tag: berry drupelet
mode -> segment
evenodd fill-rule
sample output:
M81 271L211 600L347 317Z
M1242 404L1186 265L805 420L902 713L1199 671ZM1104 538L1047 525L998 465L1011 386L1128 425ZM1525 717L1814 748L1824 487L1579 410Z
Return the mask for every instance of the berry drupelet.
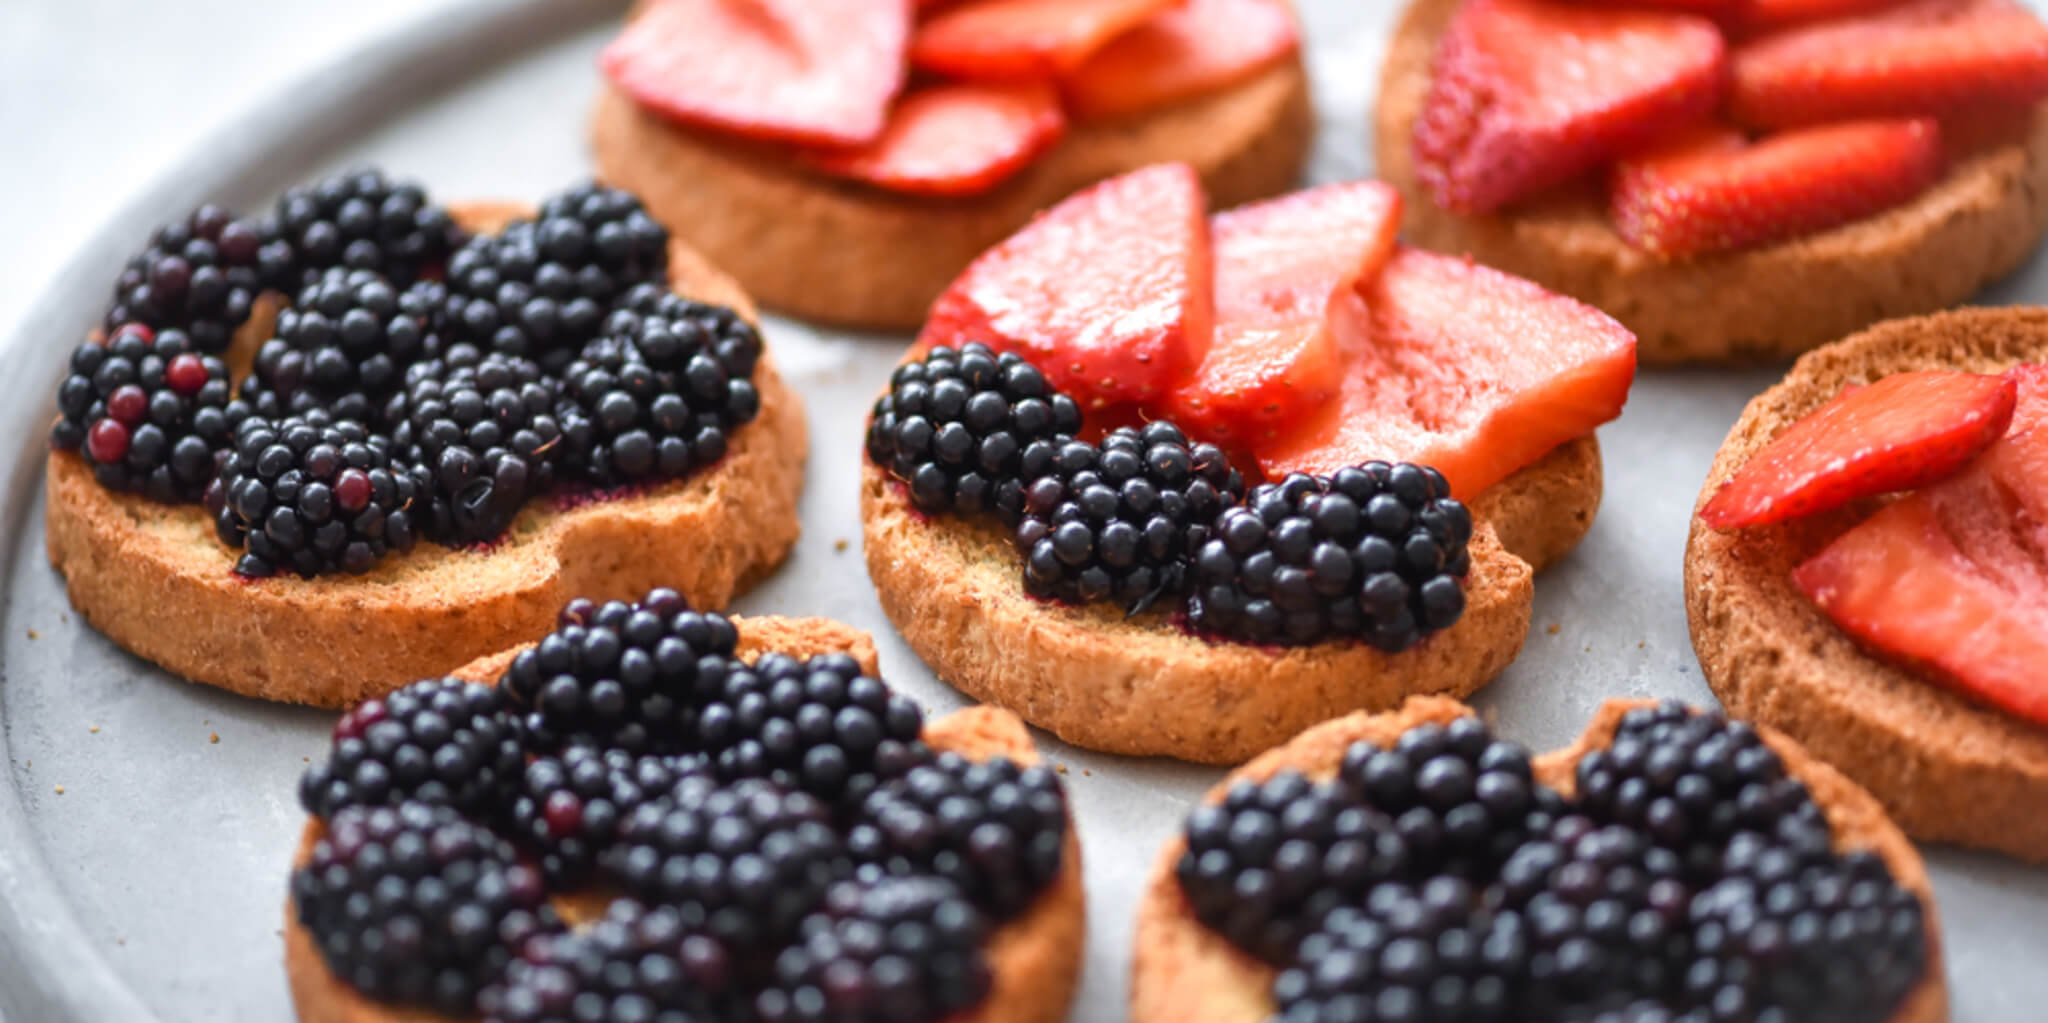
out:
M1111 600L1130 613L1142 612L1163 594L1178 594L1183 590L1188 559L1208 541L1211 522L1243 496L1243 482L1221 449L1209 444L1192 444L1171 422L1157 421L1140 428L1123 427L1108 434L1099 445L1065 441L1045 471L1025 484L1023 515L1014 532L1014 545L1023 557L1025 589L1034 596L1074 603Z
M957 347L939 346L894 370L889 391L873 407L867 435L868 457L907 486L915 507L928 513L996 511L1007 525L1015 526L1023 507L1024 487L1050 462L1056 443L1081 430L1081 412L1069 396L1056 392L1041 371L1011 352L998 355L979 342Z
M646 361L660 371L679 374L694 385L703 382L705 395L716 396L716 372L734 380L749 380L763 352L757 328L730 307L709 305L676 294L660 283L643 283L628 289L612 308L601 333L631 338Z
M1362 740L1345 749L1338 776L1359 799L1391 818L1397 836L1418 862L1431 863L1438 871L1476 878L1488 875L1526 839L1531 824L1546 825L1563 806L1555 791L1535 785L1528 751L1516 744L1495 738L1477 718L1463 717L1444 725L1429 724L1411 728L1387 749Z
M881 783L931 759L920 738L922 715L916 704L863 672L854 657L838 652L800 660L778 653L765 653L753 664L734 660L700 665L696 687L696 743L725 779L767 778L787 788L800 789L826 801L854 803Z
M724 944L689 927L678 908L646 907L628 898L611 903L604 917L582 932L546 935L534 941L508 966L502 982L483 991L478 1003L486 1023L586 1023L590 1021L643 1021L647 1023L728 1023L741 1018L736 965Z
M529 497L545 492L554 482L557 464L563 453L563 433L555 414L560 384L527 360L498 354L480 355L472 345L457 344L442 358L416 364L406 374L405 386L383 409L395 450L403 461L420 468L428 483L423 520L427 536L450 547L489 542L502 535Z
M319 276L298 293L293 304L278 312L274 336L258 347L251 373L242 384L242 396L258 414L275 418L321 408L337 418L379 425L385 402L399 387L409 366L440 346L434 322L442 303L439 283L423 282L401 291L376 272L336 267Z
M335 727L329 759L308 770L300 782L300 802L309 813L326 818L347 807L415 801L451 807L466 813L489 812L502 803L520 777L525 758L520 725L514 709L498 688L448 678L417 681L383 697L367 700L344 715Z
M598 855L615 840L621 821L643 805L668 793L683 776L708 772L708 764L701 755L634 754L576 742L555 754L538 756L526 763L509 804L510 831L524 846L538 851L541 866L551 884L576 884L586 878Z
M240 423L204 500L222 542L245 551L236 563L235 572L254 579L292 570L307 578L339 571L358 575L369 571L388 551L409 551L415 540L414 515L423 487L411 468L393 464L389 440L350 420L334 420L318 410L279 420L251 416Z
M227 210L215 205L204 205L182 220L157 229L145 251L129 260L118 279L103 325L110 332L131 323L159 330L176 328L186 333L195 352L217 355L227 349L236 330L249 319L258 296L267 288L288 284L293 250L276 237L276 225L264 220L235 220Z
M1376 886L1362 905L1338 907L1299 945L1291 966L1276 977L1272 987L1277 1023L1321 1023L1338 1020L1373 1020L1400 1023L1431 1021L1483 1023L1542 1017L1520 1015L1517 985L1528 939L1520 917L1478 909L1472 885L1461 879L1439 876L1416 886L1395 882Z
M980 947L988 927L982 917L956 887L941 879L920 877L839 883L830 890L821 911L804 920L801 940L782 951L773 962L773 980L754 998L754 1016L761 1023L825 1020L834 1023L934 1023L983 1000L992 988L992 975Z
M1246 642L1302 644L1355 637L1394 653L1455 622L1465 610L1461 580L1470 568L1467 545L1473 529L1469 511L1450 497L1447 483L1435 469L1413 465L1376 463L1342 469L1328 477L1297 474L1257 488L1243 504L1222 513L1195 558L1195 583L1188 602L1189 622L1195 629Z
M301 283L311 283L333 267L372 271L387 277L396 287L405 288L426 273L442 265L467 237L444 208L430 202L419 184L391 180L380 169L356 168L286 191L276 205L274 221L294 253Z
M1005 921L1025 911L1059 872L1067 824L1065 796L1052 771L1042 766L1024 767L1002 756L976 763L950 751L881 786L864 800L858 822L849 831L848 846L857 860L881 865L886 873L901 876L938 876L949 880L992 920Z
M139 493L164 503L198 501L214 479L216 452L228 447L235 426L249 414L246 405L229 400L230 383L227 366L218 356L198 354L185 332L171 328L158 333L136 323L119 327L105 344L86 342L72 352L68 374L59 385L57 398L60 420L51 431L52 447L81 452L101 485L113 491Z
M585 482L603 488L679 478L725 456L733 428L752 420L759 412L759 397L750 380L718 370L697 379L656 368L629 335L610 335L593 340L562 373L562 400L556 411L568 441L567 468ZM649 333L665 322L651 317L642 322L639 333Z

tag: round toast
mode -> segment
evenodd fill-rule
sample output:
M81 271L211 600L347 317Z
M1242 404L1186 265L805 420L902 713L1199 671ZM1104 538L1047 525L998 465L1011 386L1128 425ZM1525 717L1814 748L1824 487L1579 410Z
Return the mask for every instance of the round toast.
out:
M955 199L912 196L834 178L800 167L787 153L729 135L691 130L653 114L607 84L591 113L591 147L601 178L640 195L653 216L716 261L766 305L811 320L864 328L915 329L933 301L976 256L1015 232L1040 211L1088 184L1158 162L1183 161L1195 167L1218 209L1285 191L1296 182L1315 126L1307 81L1298 53L1240 83L1172 106L1124 118L1073 123L1063 139L1012 178L982 195Z
M1254 1023L1274 1016L1269 990L1276 971L1242 952L1196 919L1174 873L1185 846L1178 834L1161 851L1137 912L1129 1018L1135 1023ZM1838 850L1875 850L1901 885L1920 897L1926 922L1928 971L1892 1016L1890 1023L1939 1023L1949 1017L1935 906L1922 861L1910 843L1870 795L1784 735L1761 728L1762 739L1782 758L1788 772L1803 782L1827 815ZM1263 781L1290 768L1319 780L1335 775L1347 747L1361 739L1389 745L1409 728L1473 714L1471 709L1445 699L1417 698L1388 714L1355 713L1317 726L1235 770L1207 793L1205 802L1220 802L1230 787L1241 781ZM1632 708L1655 705L1648 701L1613 700L1603 704L1574 744L1535 759L1536 781L1570 795L1574 787L1576 764L1586 753L1609 746L1622 717Z
M249 580L232 573L233 558L199 505L169 506L99 487L82 456L53 450L47 461L46 538L49 561L67 580L70 601L94 627L124 648L186 678L264 699L341 708L547 631L560 607L573 596L626 597L660 586L674 586L696 608L719 609L779 564L799 534L797 503L808 445L801 403L764 354L753 376L762 401L758 417L732 433L728 455L695 475L620 497L577 505L545 498L529 502L502 539L484 549L454 550L423 541L409 553L388 557L366 575ZM679 293L755 316L745 292L684 244L670 243L670 284ZM530 211L512 204L477 203L451 207L458 220L473 230L490 231ZM228 361L243 370L279 305L273 297L238 334Z
M1066 1016L1078 982L1086 926L1079 843L1070 818L1060 872L1029 909L996 931L985 948L994 983L979 1007L946 1018L938 1023L1057 1023ZM286 968L298 1018L305 1023L454 1023L454 1017L418 1008L390 1005L367 998L332 973L286 897L283 932ZM749 659L772 650L801 658L830 651L853 655L867 674L879 677L876 649L868 633L827 618L737 617L740 655ZM936 750L956 752L975 760L1003 755L1026 765L1039 759L1024 725L1012 713L974 706L925 723L923 739ZM452 674L474 682L492 684L528 642L467 663ZM601 894L581 893L555 901L564 918L574 924L602 917L606 900ZM295 869L306 862L325 828L317 818L308 821L293 862Z
M1764 246L1670 262L1630 246L1614 231L1607 216L1604 189L1595 184L1550 194L1490 215L1466 216L1442 210L1417 181L1412 158L1412 128L1427 95L1434 52L1461 0L1416 0L1405 12L1387 50L1374 117L1377 175L1399 188L1407 202L1403 231L1410 242L1444 252L1461 253L1600 307L1637 334L1644 363L1753 362L1786 359L1885 318L1930 312L1956 305L2021 265L2048 230L2048 103L1994 124L1947 126L1951 166L1942 180L1911 202L1837 228Z
M2035 862L2048 862L2048 729L2000 712L1868 654L1796 588L1791 571L1877 507L1873 500L1776 525L1722 533L1693 520L1684 563L1686 608L1694 647L1707 682L1731 713L1781 730L1869 790L1913 838L1992 849ZM1702 504L1762 446L1844 388L1905 371L1943 369L1994 373L2021 362L2048 362L2048 309L1971 309L1885 323L1800 358L1785 379L1751 401L1731 430L1709 471L1698 501Z
M1127 755L1164 755L1202 763L1237 764L1321 720L1356 709L1391 709L1413 694L1470 695L1513 662L1529 629L1534 572L1569 551L1590 527L1602 490L1598 441L1589 435L1565 445L1482 494L1475 503L1465 614L1454 626L1397 655L1354 641L1285 648L1215 641L1192 634L1164 610L1129 617L1106 605L1072 606L1030 598L1021 585L1021 564L1006 533L992 522L929 518L912 507L906 489L871 461L864 463L861 506L865 558L883 608L910 646L944 681L980 700L1010 709L1078 746Z

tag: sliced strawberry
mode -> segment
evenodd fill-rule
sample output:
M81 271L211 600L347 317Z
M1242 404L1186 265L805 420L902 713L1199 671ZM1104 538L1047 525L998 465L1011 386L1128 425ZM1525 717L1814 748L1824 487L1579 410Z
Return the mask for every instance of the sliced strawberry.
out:
M909 57L916 68L972 79L1049 78L1079 66L1113 38L1133 28L1176 2L1172 0L969 0L927 19L915 32Z
M1735 131L1717 127L1692 131L1616 166L1611 193L1611 216L1621 236L1636 247L1668 257L1738 248L1811 233L1859 219L1910 200L1940 179L1944 160L1939 123L1930 119L1847 122L1790 130L1750 143Z
M2048 98L2048 30L2035 15L2011 0L1916 0L1905 5L1776 32L1739 45L1731 54L1730 111L1743 124L1774 127L1861 118L1933 115L1991 105L2019 105Z
M1545 0L1469 0L1459 10L1438 48L1428 96L1416 123L1414 145L1418 175L1440 205L1459 212L1486 212L1572 179L1660 132L1705 116L1717 101L1725 68L1723 38L1713 22L1688 14L1588 7Z
M1169 8L1114 39L1062 79L1062 90L1070 107L1079 118L1107 118L1155 109L1234 85L1271 65L1298 47L1297 28L1291 9L1281 0L1186 0L1181 6Z
M1941 371L1899 373L1864 387L1852 387L1786 429L1753 456L1703 507L1700 517L1714 527L1724 529L1778 522L1835 508L1862 497L1921 487L1954 474L2008 430L2017 393L2015 382L2005 377Z
M1215 339L1195 373L1170 396L1166 411L1182 427L1219 444L1240 446L1259 441L1318 410L1338 389L1341 359L1329 325L1332 300L1375 274L1392 251L1400 213L1400 193L1378 181L1323 186L1212 216L1215 302Z
M764 139L823 145L859 146L882 132L892 98L901 87L911 20L909 0L658 0L647 3L599 58L602 71L639 104L672 119Z
M1857 15L1898 3L1900 0L1747 0L1740 4L1734 21L1743 31L1755 31Z
M907 193L950 196L977 195L1004 181L1058 141L1067 125L1056 92L1044 82L939 84L915 88L899 99L881 136L871 143L853 149L813 150L803 154L805 161L826 172Z
M1341 394L1310 422L1256 452L1268 476L1293 471L1324 472L1374 459L1415 461L1433 465L1447 476L1456 495L1467 500L1510 474L1619 415L1635 372L1635 337L1598 310L1523 280L1462 259L1401 247L1378 274L1333 312L1345 365Z
M1145 402L1159 396L1207 352L1213 323L1212 262L1204 196L1198 174L1186 164L1159 164L1101 182L1069 197L972 263L934 305L919 340L947 344L981 341L999 350L1016 350L1085 406Z

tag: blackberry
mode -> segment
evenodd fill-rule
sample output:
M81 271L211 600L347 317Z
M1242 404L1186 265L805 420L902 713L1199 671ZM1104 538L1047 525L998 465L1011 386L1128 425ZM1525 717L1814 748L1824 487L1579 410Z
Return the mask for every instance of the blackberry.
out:
M225 208L210 204L199 207L185 219L158 228L146 249L128 262L119 277L102 326L110 332L131 323L157 330L178 329L187 335L193 350L201 354L220 354L227 349L237 328L249 319L256 299L264 289L287 283L292 249L276 237L276 225L264 220L235 220Z
M276 204L275 221L294 252L301 284L310 284L331 268L374 271L388 278L396 288L406 288L428 271L441 265L467 237L444 208L430 202L420 185L392 180L379 169L362 166L286 191Z
M545 492L553 483L564 437L554 414L560 384L527 360L496 354L479 356L475 347L458 343L443 358L417 364L407 371L404 389L384 408L395 450L409 463L420 467L429 483L423 517L427 535L448 546L490 542L503 534L529 497Z
M110 490L139 493L167 504L198 501L215 477L216 453L228 446L235 425L249 414L246 405L229 401L229 370L218 356L198 354L185 332L171 328L158 333L131 323L116 330L105 345L88 342L74 350L56 399L61 418L51 429L51 446L81 452L100 484Z
M566 607L555 630L515 657L499 684L526 713L527 730L537 751L557 749L579 739L637 754L688 752L698 728L694 694L700 671L725 672L739 638L731 620L721 615L695 612L672 590L655 590L637 603L576 601Z
M1195 559L1196 584L1188 603L1189 624L1200 630L1247 642L1305 644L1354 636L1390 653L1408 648L1424 636L1452 625L1462 614L1465 602L1460 580L1469 569L1470 514L1450 493L1437 470L1413 465L1372 462L1324 477L1296 474L1256 489L1243 505L1223 512Z
M657 369L629 336L603 336L585 346L578 358L563 370L563 399L556 412L568 439L568 468L583 480L602 489L680 477L725 456L732 428L753 420L760 405L751 381L721 373L696 379ZM713 361L691 359L690 366Z
M785 787L804 790L828 802L857 801L877 785L929 759L931 753L919 740L923 717L914 701L893 692L880 680L864 676L857 661L843 653L818 655L802 661L779 653L766 653L751 665L735 660L700 666L697 683L696 745L712 758L720 775L728 779L766 777Z
M305 772L298 789L302 807L315 816L330 817L347 807L417 801L475 813L495 808L519 778L525 755L519 721L497 688L445 677L415 682L387 695L365 701L344 715L334 728L329 758Z
M1391 882L1375 887L1363 904L1340 907L1326 917L1320 928L1303 940L1290 965L1272 983L1277 1023L1321 1023L1339 1020L1483 1022L1528 1018L1519 1013L1517 981L1525 962L1529 940L1520 917L1479 909L1473 887L1462 879L1439 876L1417 886Z
M858 821L849 831L848 845L856 859L879 864L890 874L945 877L993 920L1004 921L1024 912L1059 872L1067 824L1065 796L1050 768L1024 767L1002 756L977 763L950 751L879 788L863 802Z
M539 852L541 867L551 883L572 885L585 880L599 853L610 846L623 819L645 804L668 793L682 777L709 771L701 755L638 755L579 743L570 745L558 753L536 757L524 765L509 809L511 833L525 845Z
M274 336L258 348L250 375L243 382L242 395L257 413L274 419L321 408L336 417L377 425L387 398L401 386L407 367L440 346L434 321L443 302L439 283L424 281L402 291L374 271L335 267L303 287L293 304L278 313Z
M1055 442L1081 430L1081 410L1070 397L1055 390L1041 371L1011 352L998 355L981 343L934 347L922 358L896 368L888 391L873 407L867 435L868 457L906 484L915 506L928 513L996 511L1008 526L1016 525L1023 507L1023 490L1035 473L1027 471L1025 455L1040 442ZM1040 445L1032 462L1042 467L1051 450Z
M823 910L804 921L802 941L782 951L774 961L774 980L755 997L754 1010L759 1023L826 1021L833 1023L932 1023L981 1002L992 989L992 974L980 950L988 925L953 884L934 878L883 878L868 884L848 882L833 886Z
M1486 877L1527 839L1531 825L1547 826L1564 807L1555 791L1534 784L1529 753L1517 744L1494 738L1478 717L1464 716L1445 724L1424 724L1405 731L1390 748L1362 741L1347 747L1339 769L1340 779L1363 801L1389 817L1402 844L1418 862L1433 863L1438 871L1476 879Z
M293 872L291 890L299 922L308 930L331 971L362 994L382 1001L419 1004L453 1016L472 1015L479 992L503 972L519 948L535 937L561 931L561 925L549 907L539 872L518 862L510 844L447 808L409 801L395 807L350 807L333 816L305 866Z
M729 1023L737 1018L737 966L724 944L689 927L675 907L648 908L631 899L614 899L605 916L584 931L544 936L528 944L524 954L510 962L502 982L484 991L478 1001L486 1023L585 1023L589 1021L640 1021L670 1023Z
M367 572L389 551L409 551L415 540L414 509L421 496L421 482L409 467L393 465L388 438L370 433L354 420L334 420L318 411L276 420L252 416L235 427L233 444L221 461L218 477L206 491L204 501L223 543L245 551L234 566L239 575L260 579L288 569L308 578L337 571L359 574Z
M1211 522L1244 495L1242 479L1215 445L1193 444L1172 423L1157 420L1141 429L1119 428L1095 446L1072 440L1062 445L1048 469L1026 485L1023 515L1014 533L1014 544L1024 561L1024 588L1034 596L1074 603L1111 599L1133 615L1147 609L1161 595L1181 593L1188 559L1207 541Z

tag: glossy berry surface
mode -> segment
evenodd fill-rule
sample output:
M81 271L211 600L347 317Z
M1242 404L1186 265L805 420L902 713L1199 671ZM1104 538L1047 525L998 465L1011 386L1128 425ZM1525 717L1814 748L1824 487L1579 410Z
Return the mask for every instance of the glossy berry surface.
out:
M593 1020L674 1023L726 1023L737 1018L738 965L725 945L692 927L677 907L647 907L631 899L614 900L604 917L585 930L537 938L507 968L502 982L484 991L479 1002L486 1023L582 1023Z
M497 687L446 678L423 680L358 705L337 722L328 758L307 771L300 783L300 802L310 814L326 817L350 806L373 806L415 801L473 812L496 808L519 778L525 759L523 738L515 710Z
M402 290L374 271L335 267L315 279L298 292L292 304L278 313L274 336L258 347L251 373L242 384L242 395L257 413L275 418L320 409L338 417L378 426L385 402L400 387L409 366L440 347L436 318L444 301L439 283L423 282Z
M659 369L631 335L606 335L590 342L562 372L562 400L557 411L567 438L567 467L578 479L602 489L678 478L723 458L729 448L731 431L759 414L759 397L749 378L728 371L710 357L685 362L688 368L705 367L703 375ZM634 336L650 336L668 324L641 320ZM661 333L662 342L674 341L675 333Z
M921 740L922 713L910 698L891 692L881 680L865 676L856 660L846 654L825 654L802 660L769 652L750 665L739 661L700 665L698 688L697 748L710 757L718 773L726 779L766 778L825 800L855 802L875 786L931 759Z
M616 840L621 824L640 807L666 795L684 776L708 773L708 761L697 754L635 754L578 742L552 754L534 757L525 763L510 800L510 832L522 846L534 850L551 884L573 884L586 880L599 854Z
M432 202L418 184L393 179L375 167L358 167L286 191L277 202L272 220L293 254L300 285L313 282L333 268L372 271L389 279L396 288L406 288L428 271L439 268L467 237L444 208Z
M390 552L410 550L416 539L414 517L423 487L411 468L393 463L388 439L351 420L336 421L317 411L280 420L252 417L237 425L232 446L221 462L218 476L203 498L221 542L244 551L234 569L242 577L261 578L289 571L307 578L333 573L364 574Z
M941 879L923 877L840 883L832 888L821 910L803 921L801 939L775 957L772 981L754 998L753 1009L760 1023L821 1019L851 1023L922 1023L939 1020L982 1001L992 989L992 976L978 949L988 929L985 920L955 886Z
M236 330L248 320L263 289L288 284L293 250L278 238L276 224L265 220L236 220L225 208L209 204L195 210L185 219L157 228L144 251L130 259L120 274L102 326L110 333L129 323L159 331L174 329L184 333L195 352L211 355L226 351Z
M560 384L529 361L499 354L482 355L472 346L458 343L441 358L418 363L407 372L404 387L384 408L394 447L403 461L420 469L428 484L422 520L428 537L451 547L488 542L500 537L530 498L548 491L565 454L563 432L555 413Z
M929 875L948 879L982 912L997 921L1009 920L1024 910L1059 872L1067 829L1066 797L1050 767L1023 767L1005 757L973 762L955 753L946 753L885 783L862 802L859 822L848 833L852 855L897 876Z
M235 426L249 414L246 405L230 400L229 370L221 358L196 352L187 333L173 328L157 332L133 323L116 329L105 344L87 342L74 350L56 398L60 417L50 433L52 447L81 452L93 470L96 481L109 490L140 494L166 504L198 501L214 478L216 453L228 446Z

